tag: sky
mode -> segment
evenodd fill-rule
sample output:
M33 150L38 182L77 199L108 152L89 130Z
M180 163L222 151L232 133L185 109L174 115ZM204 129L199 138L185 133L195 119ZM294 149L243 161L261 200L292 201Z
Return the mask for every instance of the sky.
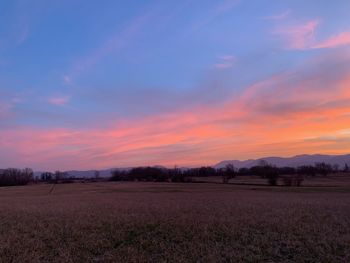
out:
M350 0L344 0L200 0L144 0L136 1L114 0L93 1L79 0L0 0L0 167L30 167L37 170L97 169L148 165L187 166L212 165L222 160L258 158L269 156L291 156L299 154L350 154Z

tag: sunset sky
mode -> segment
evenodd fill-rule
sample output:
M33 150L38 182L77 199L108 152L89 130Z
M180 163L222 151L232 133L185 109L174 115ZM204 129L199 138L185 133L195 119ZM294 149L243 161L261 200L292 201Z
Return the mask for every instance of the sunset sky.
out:
M144 165L187 166L212 165L222 160L255 158L267 156L288 156L311 153L336 154L350 153L350 0L344 0L225 0L129 1L105 0L101 1L71 0L0 0L0 168L15 167L30 167L36 170L96 169Z

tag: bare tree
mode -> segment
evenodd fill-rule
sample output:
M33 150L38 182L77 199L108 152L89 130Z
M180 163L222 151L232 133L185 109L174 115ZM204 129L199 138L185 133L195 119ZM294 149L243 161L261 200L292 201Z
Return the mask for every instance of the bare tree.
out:
M222 172L222 175L223 183L226 184L228 183L230 179L234 178L236 175L236 171L234 166L232 165L234 164L227 164Z

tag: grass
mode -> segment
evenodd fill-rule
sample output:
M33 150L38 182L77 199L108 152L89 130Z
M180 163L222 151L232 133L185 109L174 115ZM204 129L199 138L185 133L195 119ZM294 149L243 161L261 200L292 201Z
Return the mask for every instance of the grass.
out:
M350 186L345 183L331 187L324 187L324 182L306 182L310 186L299 188L213 184L135 183L95 183L58 185L50 196L50 185L37 185L18 187L0 188L0 262L350 262Z

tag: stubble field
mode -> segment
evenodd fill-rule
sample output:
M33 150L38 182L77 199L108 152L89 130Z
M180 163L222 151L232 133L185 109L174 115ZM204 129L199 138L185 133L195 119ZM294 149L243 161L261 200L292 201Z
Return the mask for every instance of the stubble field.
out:
M0 188L0 262L174 262L350 262L350 184L343 183L328 187L321 183L298 188L274 187L207 183L187 184L163 183L130 183L82 183L59 185L49 194L51 186L45 184L20 187Z

